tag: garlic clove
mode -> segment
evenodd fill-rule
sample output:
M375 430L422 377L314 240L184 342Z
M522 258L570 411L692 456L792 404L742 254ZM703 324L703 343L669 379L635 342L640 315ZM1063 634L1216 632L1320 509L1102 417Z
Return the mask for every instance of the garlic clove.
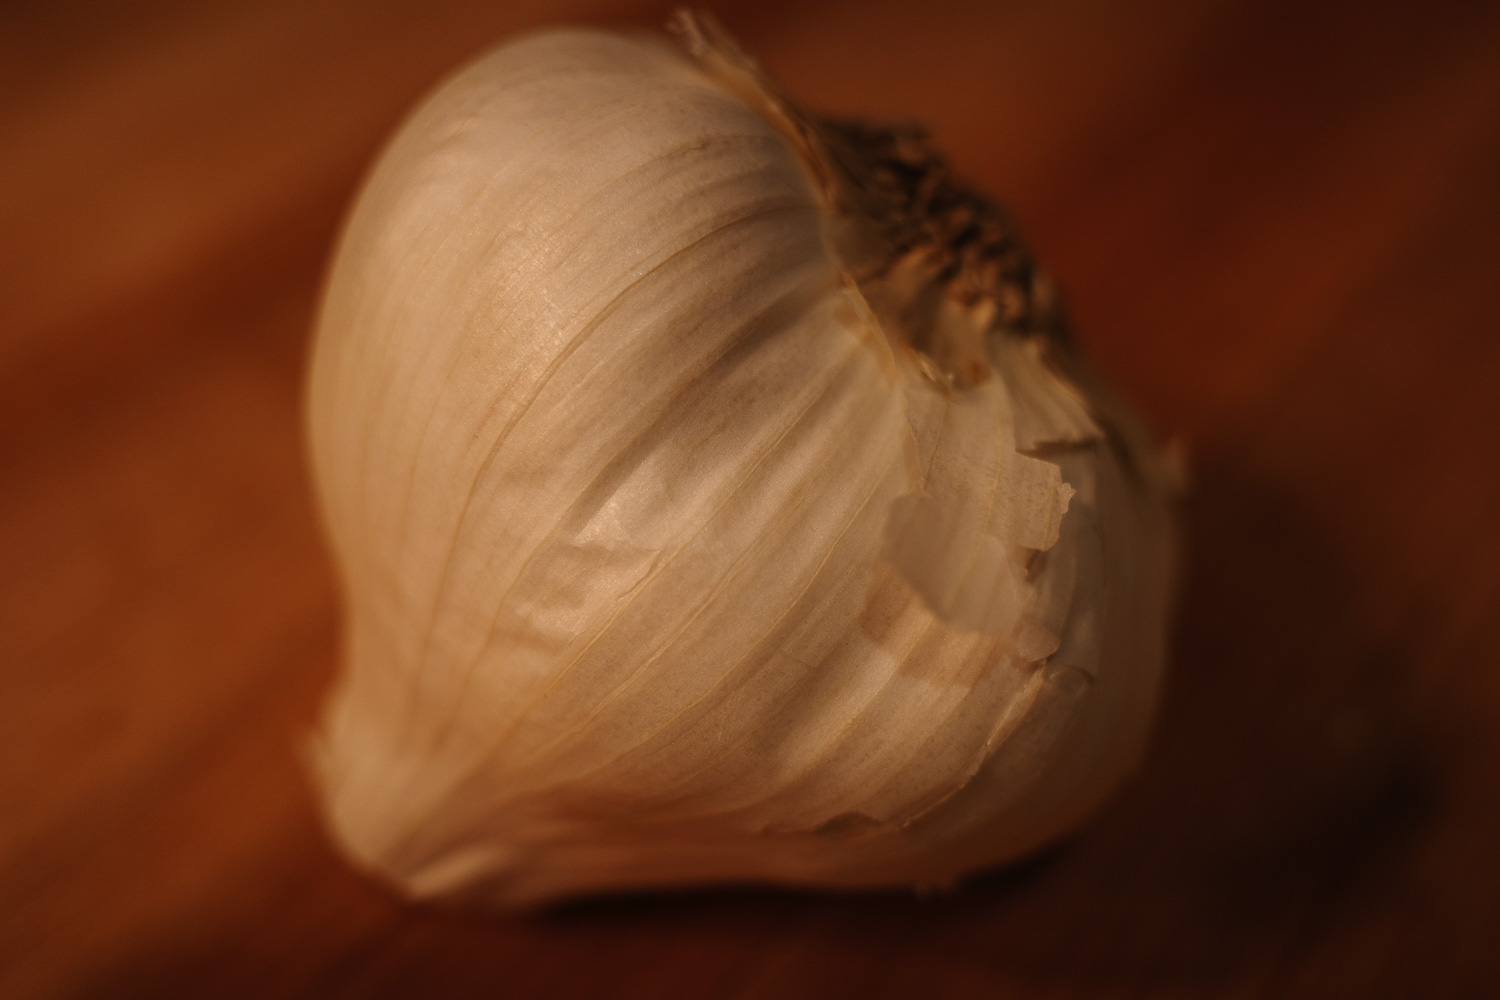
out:
M1147 438L1085 376L1061 339L1047 284L997 212L954 182L917 136L807 118L711 26L683 21L692 56L658 41L579 30L532 35L491 52L434 92L389 144L361 193L339 244L319 317L308 389L314 475L349 607L346 665L319 729L317 765L331 831L354 860L415 897L465 894L513 907L586 892L713 881L773 881L832 886L935 885L1036 848L1094 810L1139 758L1159 680L1171 553L1169 487Z

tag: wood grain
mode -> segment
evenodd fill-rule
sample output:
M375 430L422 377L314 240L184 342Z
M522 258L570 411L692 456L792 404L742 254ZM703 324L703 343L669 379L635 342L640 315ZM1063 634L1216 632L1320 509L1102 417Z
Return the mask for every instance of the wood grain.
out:
M814 108L926 120L963 171L1008 199L1067 292L1082 339L1100 366L1192 455L1195 485L1185 511L1189 544L1172 679L1151 758L1136 781L1093 826L1046 856L935 898L729 891L597 901L520 919L402 906L342 866L322 840L298 749L337 661L338 598L309 499L298 424L301 368L321 270L343 208L380 140L426 87L469 54L513 30L557 20L656 25L669 5L632 0L488 2L10 3L0 19L0 996L1033 997L1486 997L1500 994L1500 418L1500 9L1487 4L950 2L724 3L718 14Z

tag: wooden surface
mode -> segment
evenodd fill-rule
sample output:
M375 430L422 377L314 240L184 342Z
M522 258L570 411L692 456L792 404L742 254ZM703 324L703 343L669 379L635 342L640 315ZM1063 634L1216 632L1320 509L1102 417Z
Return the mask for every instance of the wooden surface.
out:
M933 899L729 891L587 903L527 919L504 919L401 906L342 866L322 840L298 751L336 662L337 599L310 504L298 429L300 376L322 261L361 169L403 110L444 70L515 28L557 20L659 23L667 5L627 0L412 2L9 3L0 14L0 996L989 997L1500 997L1500 298L1500 6L1484 5L1109 3L724 3L718 12L813 107L927 120L964 171L1008 200L1066 290L1084 344L1127 394L1190 447L1195 477L1174 669L1152 755L1137 781L1086 832L1039 860Z

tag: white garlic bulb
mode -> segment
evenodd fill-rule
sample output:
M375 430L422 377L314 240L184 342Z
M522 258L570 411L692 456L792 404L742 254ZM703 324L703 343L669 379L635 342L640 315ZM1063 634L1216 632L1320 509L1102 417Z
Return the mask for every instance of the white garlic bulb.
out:
M533 35L496 49L440 87L400 130L370 176L341 238L318 324L310 384L310 434L316 481L348 601L347 665L327 708L316 752L330 826L351 857L415 897L461 894L517 906L593 891L717 882L765 881L830 886L934 885L1031 850L1078 822L1112 791L1140 757L1161 669L1171 536L1161 464L1128 419L1092 389L1060 337L1050 295L1002 216L952 180L916 134L816 121L799 113L711 26L685 18L688 52L649 38L573 30Z

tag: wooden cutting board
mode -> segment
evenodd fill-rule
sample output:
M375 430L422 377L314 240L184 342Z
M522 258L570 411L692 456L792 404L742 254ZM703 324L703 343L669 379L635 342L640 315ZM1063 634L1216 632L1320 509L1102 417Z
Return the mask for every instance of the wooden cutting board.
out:
M323 260L361 171L405 109L440 75L496 38L549 21L659 25L668 5L632 0L386 2L10 3L0 14L0 997L1121 997L1125 996L1500 997L1500 255L1500 6L1253 3L724 2L716 11L813 108L927 121L962 171L1008 201L1067 292L1080 337L1098 365L1192 457L1185 568L1171 680L1152 754L1138 778L1099 820L1045 857L929 899L729 890L587 902L522 919L404 906L344 867L323 840L299 754L339 655L337 594L310 500L299 431L300 375Z

